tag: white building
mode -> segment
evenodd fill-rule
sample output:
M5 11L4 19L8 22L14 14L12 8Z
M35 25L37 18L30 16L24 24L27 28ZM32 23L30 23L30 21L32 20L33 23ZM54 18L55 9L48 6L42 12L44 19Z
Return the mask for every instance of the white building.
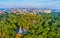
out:
M51 10L47 9L49 10L44 10L44 13L51 13Z

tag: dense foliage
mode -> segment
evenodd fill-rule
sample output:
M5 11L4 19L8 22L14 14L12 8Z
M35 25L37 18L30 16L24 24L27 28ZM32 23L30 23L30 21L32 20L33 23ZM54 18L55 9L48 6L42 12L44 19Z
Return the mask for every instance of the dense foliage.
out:
M0 14L0 38L15 38L16 34L17 36L16 30L18 29L22 26L24 26L22 27L28 31L28 33L26 34L22 34L23 36L23 38L60 38L60 13L50 13L48 14L44 13L40 13L36 15L38 16L31 14L24 14L26 15L20 14L7 13L5 14Z

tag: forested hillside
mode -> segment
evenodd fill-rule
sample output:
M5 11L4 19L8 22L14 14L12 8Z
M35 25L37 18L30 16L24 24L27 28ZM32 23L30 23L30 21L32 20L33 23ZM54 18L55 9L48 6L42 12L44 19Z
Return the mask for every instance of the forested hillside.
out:
M37 14L37 16L32 14L25 14L24 16L23 14L12 14L12 13L0 14L0 38L18 38L18 37L16 37L16 36L18 33L15 31L21 27L22 27L27 30L27 33L25 34L24 33L21 34L22 35L22 38L60 38L60 13L49 13L49 14L46 14L46 13L39 13L39 14ZM20 38L20 37L19 37Z

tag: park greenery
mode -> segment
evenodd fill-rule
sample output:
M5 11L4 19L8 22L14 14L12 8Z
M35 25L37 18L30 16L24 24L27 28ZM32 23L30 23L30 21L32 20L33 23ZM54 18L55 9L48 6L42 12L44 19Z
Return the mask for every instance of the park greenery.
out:
M23 35L22 38L60 38L60 13L38 13L37 15L31 14L18 14L10 13L6 13L4 14L0 14L0 38L15 38L17 34L16 31L18 29L23 26L23 28L27 30L27 34L21 34Z

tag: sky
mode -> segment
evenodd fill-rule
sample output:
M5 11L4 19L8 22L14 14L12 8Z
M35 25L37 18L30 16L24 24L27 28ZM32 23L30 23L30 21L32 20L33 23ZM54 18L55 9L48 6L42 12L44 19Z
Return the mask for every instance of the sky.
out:
M60 9L60 0L0 0L0 9L1 7L4 8L2 7L8 8L12 7L12 8L16 7L17 9L19 7L24 8L22 7L27 8L55 8Z

